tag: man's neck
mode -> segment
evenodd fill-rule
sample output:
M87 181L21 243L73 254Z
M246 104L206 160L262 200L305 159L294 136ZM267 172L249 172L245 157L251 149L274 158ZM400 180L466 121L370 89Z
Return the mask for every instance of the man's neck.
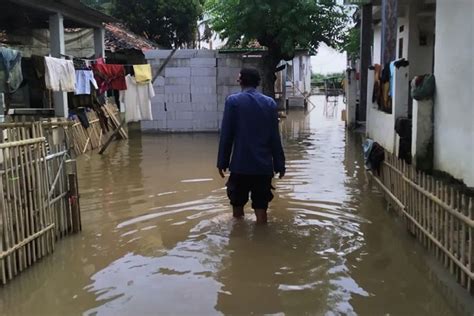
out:
M242 87L242 92L247 92L256 90L256 88L254 87Z

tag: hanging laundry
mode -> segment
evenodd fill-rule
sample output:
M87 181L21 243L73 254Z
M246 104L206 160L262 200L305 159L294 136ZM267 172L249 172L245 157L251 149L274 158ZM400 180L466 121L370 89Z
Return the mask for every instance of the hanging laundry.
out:
M88 118L86 109L84 108L78 108L74 110L71 110L70 115L72 117L76 116L81 124L85 129L88 129L90 127L90 123Z
M37 78L40 83L40 88L44 90L46 90L45 79L45 71L46 73L45 64L45 58L44 56L32 55L31 58L32 64Z
M0 92L5 92L12 93L16 91L20 86L23 81L22 69L21 62L22 57L20 52L6 47L0 47Z
M136 81L138 83L147 83L151 82L152 78L152 72L150 64L144 64L142 65L134 65L133 67L135 75Z
M381 72L381 66L380 64L376 64L373 66L374 72L374 85L372 97L372 103L378 103L380 107L381 87L381 78L380 80Z
M120 92L120 100L125 106L125 116L126 122L135 122L143 120L153 120L151 108L151 100L155 95L153 86L150 81L148 84L141 84L137 83L136 79L130 75L127 75L126 80L127 85L128 89Z
M113 64L94 64L92 67L94 71L95 78L98 84L99 88L99 93L102 94L111 89L116 90L126 90L127 88L125 77L125 70L123 65Z
M91 70L76 70L76 87L75 94L78 95L86 94L87 95L91 94L91 85L96 89L98 89L98 85L94 77L93 71Z
M86 60L79 58L73 58L73 61L74 67L76 70L80 70L88 68Z
M46 88L53 91L75 92L76 80L75 71L73 61L69 60L62 59L50 57L45 57L45 76Z
M391 113L392 109L392 98L390 94L390 86L391 76L390 67L390 63L386 63L383 68L381 75L381 110L382 110L388 113Z

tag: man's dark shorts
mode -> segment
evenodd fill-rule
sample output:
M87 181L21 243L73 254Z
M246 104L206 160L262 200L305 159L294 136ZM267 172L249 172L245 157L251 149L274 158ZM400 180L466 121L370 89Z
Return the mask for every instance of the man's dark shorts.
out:
M253 209L262 209L267 210L269 202L273 199L272 188L272 180L273 176L267 175L248 175L232 173L226 185L227 187L227 193L232 206L244 206L248 201L249 197L249 193L251 194L252 206Z

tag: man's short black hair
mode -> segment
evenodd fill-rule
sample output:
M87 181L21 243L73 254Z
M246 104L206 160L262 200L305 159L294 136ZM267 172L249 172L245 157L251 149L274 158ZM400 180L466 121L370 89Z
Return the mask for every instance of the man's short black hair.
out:
M258 70L254 68L242 68L240 72L240 84L245 87L252 87L257 88L260 84L261 79L260 74Z

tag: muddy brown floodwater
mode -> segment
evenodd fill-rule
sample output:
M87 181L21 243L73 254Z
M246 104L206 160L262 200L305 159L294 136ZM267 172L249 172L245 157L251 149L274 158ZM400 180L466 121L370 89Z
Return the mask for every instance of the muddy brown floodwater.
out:
M249 209L245 221L234 221L231 216L223 181L219 178L215 166L218 138L216 134L136 135L127 142L113 144L104 157L96 154L81 157L79 163L83 232L58 243L55 252L0 290L0 315L195 315L231 314L346 315L456 315L455 311L440 291L417 244L387 211L381 195L369 185L363 167L360 136L347 135L338 113L333 117L323 110L323 98L315 97L317 108L308 115L294 110L282 124L284 146L287 154L287 176L282 180L275 180L276 191L270 212L270 225L258 228Z

